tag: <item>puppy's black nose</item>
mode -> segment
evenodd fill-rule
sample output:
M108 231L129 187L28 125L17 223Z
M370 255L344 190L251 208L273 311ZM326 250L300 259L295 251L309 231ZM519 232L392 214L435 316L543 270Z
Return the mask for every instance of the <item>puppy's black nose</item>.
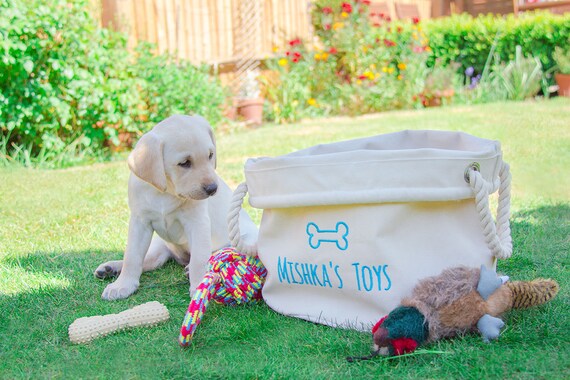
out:
M218 185L215 183L210 183L212 184L203 185L203 189L209 197L215 194L218 188Z

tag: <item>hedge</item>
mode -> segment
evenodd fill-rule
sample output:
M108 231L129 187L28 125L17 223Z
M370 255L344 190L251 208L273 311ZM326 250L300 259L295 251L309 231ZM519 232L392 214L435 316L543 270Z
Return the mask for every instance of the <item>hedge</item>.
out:
M555 15L549 12L527 12L516 17L512 14L507 16L483 15L476 17L465 14L425 21L424 26L432 53L428 64L433 64L437 58L445 63L456 62L460 64L464 70L472 66L476 72L482 72L492 47L495 43L495 52L504 63L514 59L516 46L520 45L524 53L539 58L543 66L544 72L550 70L554 65L552 54L556 46L568 46L570 37L570 12L563 15Z

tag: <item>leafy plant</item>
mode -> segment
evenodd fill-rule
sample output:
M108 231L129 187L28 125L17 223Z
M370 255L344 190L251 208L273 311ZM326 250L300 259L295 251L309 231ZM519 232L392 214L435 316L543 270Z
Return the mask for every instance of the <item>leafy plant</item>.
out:
M259 69L255 69L251 70L247 70L245 73L242 84L239 89L238 98L243 99L256 99L260 97L261 91L260 85L258 81L259 73Z
M145 120L149 122L140 126L140 130L144 132L147 128L173 114L199 114L205 117L214 126L222 120L222 107L228 92L222 87L218 79L211 76L207 66L197 67L185 60L178 60L167 54L154 55L155 46L148 43L142 43L137 46L133 71L137 78L141 79L144 83L141 89L143 100L143 107L147 116Z
M424 88L420 95L420 97L424 106L433 105L441 105L442 100L448 103L455 94L455 88L457 81L457 69L459 65L451 63L444 65L438 60L434 66L427 71Z
M520 46L516 46L516 52L515 59L505 64L501 65L497 68L498 74L498 78L503 87L506 92L506 98L509 100L524 100L535 96L540 91L543 71L542 70L542 65L539 59L535 57L524 57Z
M559 71L564 74L570 74L570 39L565 48L557 46L553 54L553 58Z

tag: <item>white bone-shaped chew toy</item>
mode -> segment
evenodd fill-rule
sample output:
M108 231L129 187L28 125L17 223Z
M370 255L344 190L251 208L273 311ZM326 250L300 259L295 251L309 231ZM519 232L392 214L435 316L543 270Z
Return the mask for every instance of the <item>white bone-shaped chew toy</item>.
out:
M315 249L319 248L322 242L326 242L335 243L338 249L342 250L346 250L348 247L348 240L347 238L349 231L347 224L343 222L338 222L334 230L321 230L315 223L311 222L307 226L306 231L309 237L309 244L311 248Z
M169 319L169 313L166 307L157 301L151 301L116 314L111 314L100 316L84 317L77 319L70 325L68 331L71 343L86 343L96 338L101 337L120 330L142 326L150 326Z

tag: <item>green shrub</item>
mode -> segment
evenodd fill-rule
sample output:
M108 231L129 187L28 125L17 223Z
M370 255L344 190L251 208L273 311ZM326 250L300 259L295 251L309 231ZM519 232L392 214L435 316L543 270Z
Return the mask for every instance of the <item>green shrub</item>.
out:
M210 74L208 66L196 67L186 61L176 61L173 57L166 54L158 55L153 54L153 45L146 43L141 43L136 50L137 63L134 69L137 78L144 80L143 96L148 114L148 120L154 124L173 114L199 114L203 116L214 126L222 120L222 107L229 94L222 87L218 79L214 79Z
M153 56L151 46L143 45L134 53L127 48L126 36L99 27L88 11L88 1L46 0L0 0L0 125L0 162L11 160L20 161L27 165L46 163L51 166L67 165L86 157L106 157L114 146L132 144L135 136L147 131L153 124L175 113L202 114L214 124L220 121L225 93L218 81L213 81L205 68L197 68L186 62L176 62L167 55Z
M564 74L570 74L570 39L564 48L559 46L555 48L555 50L553 54L553 58L556 64L556 70Z
M430 20L425 23L425 27L432 53L429 62L430 66L436 59L441 59L444 63L455 62L461 64L463 71L472 66L477 73L482 73L493 44L495 44L495 51L501 61L506 62L514 60L516 55L516 46L521 46L524 52L538 58L541 62L544 71L550 70L554 65L552 54L556 46L565 46L570 36L570 12L563 15L555 15L549 12L527 12L517 17L510 15L504 17L491 15L482 15L475 17L465 14Z
M143 110L139 107L142 101L140 90L144 83L132 75L132 64L124 36L100 28L87 11L85 1L68 2L63 0L52 1L49 6L43 0L0 0L0 50L4 52L0 64L0 128L2 132L2 144L8 152L23 152L27 158L40 157L50 161L73 146L72 154L87 150L91 152L102 149L106 141L117 141L118 130L135 130Z

